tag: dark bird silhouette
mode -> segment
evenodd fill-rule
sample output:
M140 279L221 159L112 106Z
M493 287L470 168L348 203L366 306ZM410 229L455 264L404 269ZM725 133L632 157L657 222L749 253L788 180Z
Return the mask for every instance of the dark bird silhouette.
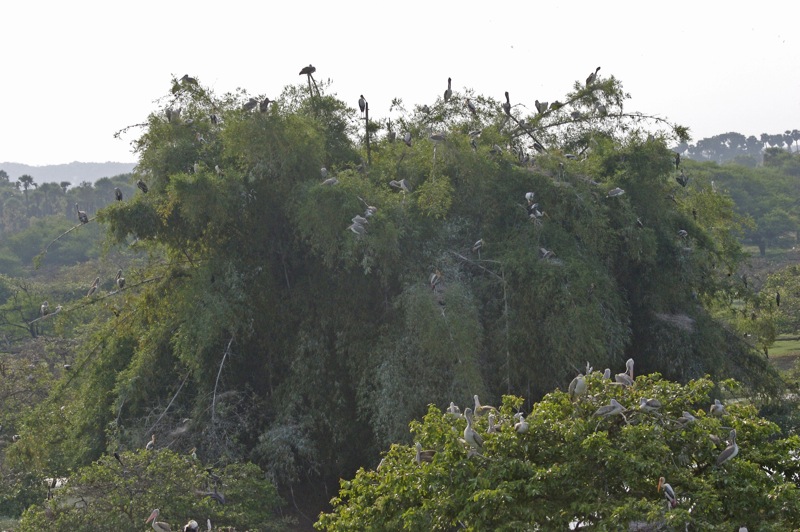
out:
M307 75L308 79L309 91L311 94L311 86L313 81L314 87L317 91L318 96L319 94L319 90L313 77L313 73L316 72L316 68L311 64L307 65L309 66L302 68L299 75Z
M680 163L681 158L680 153L675 153L675 165L676 171L679 169Z
M185 74L180 80L182 84L189 85L197 85L198 83L196 79L192 77L191 77L187 74Z
M359 99L358 102L359 107L362 114L363 115L366 109L367 102L362 94Z
M251 97L247 103L243 104L243 110L247 112L253 110L258 104L259 106L259 101L255 98Z
M444 101L446 102L450 99L452 95L451 82L451 78L448 78L448 88L445 90L444 95Z
M682 169L680 173L676 178L677 182L683 187L687 187L689 179L685 174L683 170Z
M100 277L96 277L89 290L87 293L87 297L90 297L97 289L100 281Z
M535 106L539 114L542 114L547 111L548 107L548 103L546 102L540 102L537 100L535 100Z
M118 452L114 452L113 454L114 458L118 461L123 468L124 468L124 464L122 461L120 456Z
M140 179L137 182L137 186L142 192L146 194L148 191L148 187L145 182Z
M259 103L259 111L263 113L263 112L267 112L269 110L269 106L272 102L267 96L264 100Z
M123 199L123 195L121 190L117 187L116 189L115 187L115 197L116 201L122 201Z
M505 94L506 102L502 105L503 111L504 111L506 115L510 116L511 105L508 91L506 91Z
M466 99L466 105L471 114L475 115L476 113L477 115L477 109L470 99Z
M777 292L776 295L776 305L780 308L781 298L780 292Z
M122 275L122 271L123 270L119 269L116 276L115 281L117 285L120 290L124 288L125 284L125 279Z
M79 209L78 204L77 202L75 205L79 221L83 224L85 224L89 222L88 216L86 212Z
M599 65L594 72L593 72L587 77L586 82L586 87L588 87L595 82L597 78L597 74L599 71L601 67Z

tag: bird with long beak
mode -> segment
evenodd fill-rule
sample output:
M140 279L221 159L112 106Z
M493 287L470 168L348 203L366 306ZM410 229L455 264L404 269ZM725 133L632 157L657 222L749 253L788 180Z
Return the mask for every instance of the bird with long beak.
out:
M146 450L154 450L155 446L155 434L153 434L151 435L151 439L146 445Z
M460 409L455 403L451 401L449 406L446 410L447 414L457 417L462 417L462 415Z
M483 440L479 433L473 429L473 412L471 408L467 407L464 412L467 421L467 425L464 431L464 440L474 449L480 449L483 444Z
M709 411L712 416L717 417L721 417L726 413L724 405L716 398L714 404L710 407Z
M518 414L519 420L514 426L516 432L522 434L527 433L529 429L529 423L525 420L523 415L520 413Z
M159 516L159 509L154 509L148 518L145 522L146 524L152 522L152 528L158 532L170 532L171 529L168 523L154 520Z
M659 493L663 488L665 498L666 498L671 508L675 508L678 504L678 502L674 491L670 484L666 482L663 476L659 478L657 490L658 489Z
M656 412L660 409L662 405L660 401L652 398L648 399L644 398L641 398L640 401L639 409L646 412Z
M736 442L736 429L731 429L728 442L728 446L721 452L716 461L716 465L720 466L726 462L738 455L739 449L738 445Z
M631 358L626 361L626 371L622 373L615 375L615 379L616 383L626 386L632 386L634 383L634 360Z
M416 465L421 465L422 462L432 462L433 457L436 453L436 450L423 450L421 445L418 441L415 444L416 451L415 460Z
M496 412L496 408L492 406L481 405L479 398L476 393L474 396L474 402L475 406L474 413L479 416L485 415L491 412Z
M448 78L448 88L445 90L444 95L444 101L446 102L450 99L452 95L451 82L451 78Z
M506 90L505 94L506 102L502 104L503 111L504 111L506 115L510 116L511 105L510 102L509 94Z
M199 530L199 525L196 520L191 520L182 528L183 532L198 532Z
M624 415L625 408L615 399L612 398L609 405L605 405L598 408L593 415L595 416L606 417L619 414L627 421Z

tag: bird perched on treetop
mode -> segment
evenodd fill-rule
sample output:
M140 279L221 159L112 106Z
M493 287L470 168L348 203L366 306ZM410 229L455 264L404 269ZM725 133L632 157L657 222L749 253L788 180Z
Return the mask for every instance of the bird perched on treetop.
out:
M306 67L302 68L299 74L300 75L308 75L313 74L316 70L316 68L311 64L310 64Z
M117 187L115 189L115 197L116 201L122 201L123 197L122 191Z
M597 73L598 73L601 67L599 65L594 72L593 72L587 77L586 82L586 87L590 86L592 84L596 81L597 77Z
M451 78L448 78L448 88L445 90L444 95L444 101L446 102L450 99L452 95L451 82Z
M365 110L366 110L367 102L362 94L359 99L358 102L359 107L362 114L364 114Z
M502 105L503 111L504 111L506 115L510 116L511 105L508 91L506 91L505 94L506 102Z

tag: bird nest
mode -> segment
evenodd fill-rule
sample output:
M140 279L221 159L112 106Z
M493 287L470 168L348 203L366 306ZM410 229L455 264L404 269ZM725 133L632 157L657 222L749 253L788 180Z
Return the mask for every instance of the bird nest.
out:
M694 329L695 320L687 315L685 314L677 314L655 313L656 318L671 325L688 332L692 332Z

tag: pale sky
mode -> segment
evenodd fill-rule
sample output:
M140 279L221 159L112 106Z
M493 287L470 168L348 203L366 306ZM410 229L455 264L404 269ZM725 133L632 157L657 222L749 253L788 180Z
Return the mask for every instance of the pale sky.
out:
M615 75L632 96L626 109L656 114L690 127L694 140L730 131L756 135L800 128L800 3L795 0L753 3L731 1L607 2L575 0L568 2L513 1L493 2L357 2L349 0L276 2L98 1L28 1L1 2L2 60L0 64L0 160L35 165L81 162L136 162L130 146L135 134L114 140L114 131L142 121L157 107L153 101L169 92L171 75L190 74L220 95L240 87L255 95L278 96L285 85L306 81L297 72L311 62L317 69L316 80L332 79L332 91L355 108L360 93L369 100L372 120L386 116L392 97L401 97L409 110L415 104L431 103L443 93L449 76L457 93L466 87L499 100L509 90L513 104L557 100L599 65L601 75Z

